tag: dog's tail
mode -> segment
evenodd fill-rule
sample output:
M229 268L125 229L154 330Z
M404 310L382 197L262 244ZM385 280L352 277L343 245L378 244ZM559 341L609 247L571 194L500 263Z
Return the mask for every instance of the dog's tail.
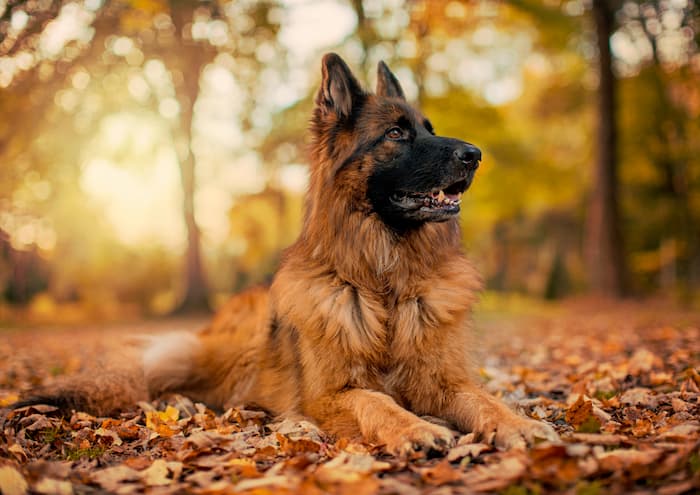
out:
M125 338L126 345L112 356L108 356L101 366L80 375L70 376L63 380L30 393L27 398L14 404L13 408L38 404L52 405L66 411L79 410L98 415L109 415L141 401L148 401L164 393L177 392L215 408L220 408L245 403L254 389L259 360L267 338L268 300L267 286L250 288L232 298L220 311L208 327L196 333L182 331L158 335Z
M72 410L83 411L100 416L107 416L133 405L140 401L148 401L165 392L189 389L193 375L193 363L198 359L201 346L198 334L187 332L178 332L164 335L134 337L127 339L128 349L121 350L108 358L104 363L83 373L66 377L50 385L39 388L29 393L26 398L11 405L13 409L31 405L43 404L57 407L62 410L68 412Z

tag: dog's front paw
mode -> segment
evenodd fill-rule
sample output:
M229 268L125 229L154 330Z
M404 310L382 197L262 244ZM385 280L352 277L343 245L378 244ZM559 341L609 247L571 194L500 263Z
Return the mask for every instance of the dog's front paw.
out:
M532 445L540 441L545 441L560 442L559 436L553 428L549 425L540 421L518 417L513 417L506 421L502 422L496 426L493 438L494 444L498 447L506 449L520 448L524 448L528 445Z
M447 428L430 423L426 421L421 421L402 430L400 430L390 438L386 440L385 450L394 455L404 458L408 458L412 457L417 453L423 453L427 454L431 451L443 453L450 447L453 446L455 441L452 432Z

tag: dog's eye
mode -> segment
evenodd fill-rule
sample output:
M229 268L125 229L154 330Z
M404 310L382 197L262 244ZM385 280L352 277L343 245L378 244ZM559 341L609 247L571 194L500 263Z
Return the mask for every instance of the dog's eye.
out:
M385 134L387 138L394 140L396 140L401 139L404 135L404 134L403 130L399 127L393 127L389 129L388 129Z

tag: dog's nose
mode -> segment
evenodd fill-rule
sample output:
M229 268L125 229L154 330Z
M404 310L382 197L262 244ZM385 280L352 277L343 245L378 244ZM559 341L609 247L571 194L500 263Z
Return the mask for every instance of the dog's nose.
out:
M455 157L460 161L466 164L471 168L476 169L478 166L482 156L480 150L474 146L468 144L464 144L456 149L454 152Z

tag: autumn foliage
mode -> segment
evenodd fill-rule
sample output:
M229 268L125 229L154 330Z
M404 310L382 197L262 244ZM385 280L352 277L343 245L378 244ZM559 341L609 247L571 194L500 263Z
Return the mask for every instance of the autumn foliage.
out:
M568 304L563 309L505 315L479 315L485 348L482 371L486 387L531 417L543 419L554 425L562 437L562 444L541 443L527 451L498 451L488 439L463 434L443 459L418 456L406 462L383 454L380 446L360 443L355 439L331 438L307 421L277 420L260 411L237 409L215 412L180 395L137 405L115 418L96 418L79 411L62 418L52 406L34 406L12 411L3 409L0 442L0 488L3 493L79 493L94 490L116 493L248 493L263 494L306 493L399 494L499 492L509 494L552 493L692 493L700 488L700 376L698 366L700 351L700 316L651 305L628 304L601 308L589 302ZM6 405L30 385L50 384L58 374L73 373L113 346L117 331L144 331L144 326L113 329L98 337L94 329L75 332L59 330L12 333L0 345L0 402Z

